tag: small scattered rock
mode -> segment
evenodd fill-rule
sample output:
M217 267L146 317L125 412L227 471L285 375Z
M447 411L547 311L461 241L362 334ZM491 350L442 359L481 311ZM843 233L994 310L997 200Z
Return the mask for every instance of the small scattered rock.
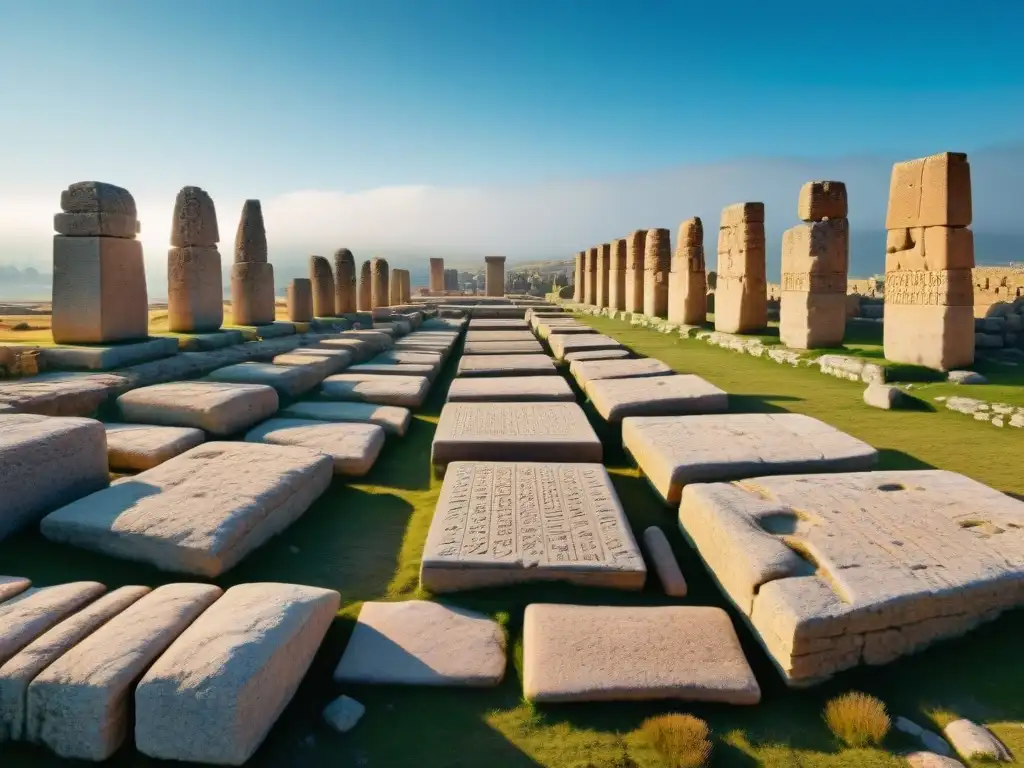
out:
M897 387L876 382L872 382L864 392L863 397L865 404L873 407L887 410L899 408L902 397L902 393Z
M953 370L948 373L948 380L952 383L964 385L980 385L988 383L987 379L982 375L973 371L963 370Z
M980 759L1002 761L1008 762L1011 758L1007 749L989 730L967 719L959 719L948 724L944 729L945 736L961 756L967 759Z
M342 695L327 706L323 712L323 717L328 724L340 733L346 733L354 727L365 713L365 706L348 696Z
M1000 428L1004 426L1004 420L1002 416L996 416L991 419L991 423L995 426Z

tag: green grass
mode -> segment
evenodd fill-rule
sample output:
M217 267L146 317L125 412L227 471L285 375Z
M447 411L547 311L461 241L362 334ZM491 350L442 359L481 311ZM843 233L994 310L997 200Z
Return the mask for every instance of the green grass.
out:
M370 475L358 483L336 482L301 520L216 582L222 586L263 579L332 587L342 594L343 608L297 695L249 766L480 768L638 768L652 764L632 733L647 717L668 712L689 712L709 722L716 766L894 767L906 764L895 752L915 744L894 731L878 749L845 749L832 737L821 715L827 699L853 689L879 697L891 712L936 727L958 715L997 725L993 728L1015 754L1024 754L1024 729L1010 724L1024 720L1024 670L1019 651L1024 612L1013 612L969 635L886 667L855 669L810 691L789 691L738 617L735 623L763 691L763 702L754 708L643 702L531 707L522 700L520 680L522 611L529 602L568 602L614 605L693 604L728 606L676 529L673 514L664 508L623 454L617 433L584 407L605 442L607 465L637 538L648 525L660 525L668 535L691 589L683 601L665 597L654 574L640 593L537 584L448 595L443 600L496 616L510 633L509 666L504 683L495 689L416 689L335 685L330 679L363 600L416 598L420 555L440 486L428 470L429 445L454 365L450 360L405 439L391 439ZM700 374L731 393L734 411L800 411L831 423L881 448L883 468L942 467L962 472L1006 492L1024 495L1020 436L944 411L887 412L868 408L861 401L863 386L680 338L602 318L583 317L584 321L622 340L638 352L660 358L679 370ZM170 574L47 542L33 529L0 543L0 570L50 584L75 579L98 579L111 587L136 583L155 585L175 580ZM343 692L366 704L367 714L351 733L339 736L320 722L321 708ZM69 765L39 748L4 744L0 751L3 768L46 768ZM109 762L113 766L158 766L127 747Z

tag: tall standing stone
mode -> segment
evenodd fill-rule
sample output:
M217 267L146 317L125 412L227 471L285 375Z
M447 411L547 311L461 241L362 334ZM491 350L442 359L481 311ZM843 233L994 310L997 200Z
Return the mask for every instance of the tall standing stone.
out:
M401 304L411 304L411 274L410 270L404 269L402 270L401 289Z
M837 181L813 181L802 185L798 201L798 214L805 223L785 231L782 242L782 285L780 315L780 340L789 348L807 349L841 346L844 337L846 320L846 294L849 253L849 227L847 217L848 206L845 184Z
M445 291L460 291L458 270L454 268L445 268Z
M403 270L399 268L391 269L389 284L389 306L398 306L402 304L401 292L402 274Z
M700 217L695 217L680 223L675 253L672 259L671 270L669 277L668 320L673 323L692 325L700 325L706 321L707 310L706 301L707 291L706 268L703 241L703 229Z
M88 181L71 184L61 195L62 212L55 215L53 252L52 333L56 343L99 343L145 338L148 334L148 301L142 245L136 238L139 228L135 201L127 190L108 183Z
M502 256L487 256L485 259L486 268L485 277L485 295L489 297L501 297L505 295L505 275L504 268L506 257Z
M372 258L371 263L371 308L375 309L390 306L390 279L388 262L382 258Z
M949 152L893 165L886 222L887 234L886 273L885 281L884 353L887 360L922 365L943 371L972 365L974 358L973 284L970 273L975 264L973 234L969 228L972 218L970 168L966 154Z
M330 263L326 257L314 255L309 258L309 276L312 286L314 317L330 317L335 315L335 282Z
M260 200L245 200L236 234L234 261L231 274L232 318L235 325L252 326L274 323L275 318L275 307L273 267L268 261L268 247Z
M304 278L294 278L288 286L286 295L287 301L288 317L291 322L307 323L312 321L315 315L314 310L314 295L312 279Z
M573 299L575 303L583 303L584 297L584 279L585 269L584 264L586 257L585 252L582 251L577 253L575 258L574 285Z
M431 292L442 292L446 289L445 282L444 258L429 258L429 288Z
M223 324L223 283L220 254L217 248L219 231L214 204L211 197L199 187L185 186L177 195L173 214L170 241L172 247L168 250L168 327L171 332L194 332L215 331Z
M732 333L746 333L760 330L767 326L766 250L764 224L764 204L760 202L736 203L724 208L721 217L718 241L718 263L715 302L715 330Z
M604 243L598 247L596 273L595 306L602 307L609 307L609 281L611 250L611 243Z
M340 316L357 312L357 294L356 275L354 257L351 251L345 247L336 251L334 255L335 289L335 315Z
M363 312L368 312L372 310L372 282L371 261L368 260L361 263L358 293L358 311Z
M626 237L625 311L632 313L642 313L644 298L644 267L645 243L647 234L646 230L636 230Z
M644 302L643 313L648 316L666 318L668 309L669 275L672 257L669 229L661 228L647 230L645 242L644 269Z
M585 279L585 303L596 306L597 302L597 262L599 249L595 247L591 247L587 252Z
M626 261L627 243L625 239L617 239L610 245L608 288L608 307L613 310L625 310L626 300Z

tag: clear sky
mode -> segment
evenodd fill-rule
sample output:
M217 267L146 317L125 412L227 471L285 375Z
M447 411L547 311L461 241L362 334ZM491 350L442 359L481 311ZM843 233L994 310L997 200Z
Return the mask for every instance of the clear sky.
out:
M218 202L223 240L229 241L241 201L248 196L271 201L299 192L360 199L359 217L373 219L375 198L428 191L505 188L556 189L558 185L691 166L754 169L764 161L858 164L857 158L906 159L950 148L969 152L1024 140L1024 0L902 0L810 3L656 0L109 0L0 0L0 209L0 237L38 218L45 235L61 189L72 181L93 178L126 185L153 216L167 216L177 188L193 183L208 189ZM168 219L143 222L145 244L165 244ZM597 211L591 225L573 237L607 238ZM268 231L296 233L300 223L268 220ZM714 203L750 199L739 186ZM781 190L794 209L796 189Z

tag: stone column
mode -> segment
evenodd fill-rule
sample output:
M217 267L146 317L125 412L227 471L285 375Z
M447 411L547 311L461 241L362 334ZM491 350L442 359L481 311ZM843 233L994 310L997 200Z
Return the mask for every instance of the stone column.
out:
M373 258L370 263L371 279L370 283L371 289L371 303L372 309L390 306L390 291L389 268L387 261L382 258Z
M724 208L721 217L717 249L718 263L715 299L715 330L732 333L748 333L761 330L767 326L767 286L765 268L764 204L760 202L736 203Z
M223 283L220 254L218 250L219 230L214 204L210 196L199 187L187 186L180 190L176 198L172 221L170 242L172 247L168 250L168 327L171 332L182 333L217 331L223 323Z
M626 263L627 243L626 239L617 239L610 246L608 289L608 306L611 310L621 311L625 309L626 295Z
M644 269L644 314L650 317L666 318L668 307L668 283L672 257L669 229L661 228L647 230L645 242Z
M314 294L312 280L304 278L294 278L288 286L286 295L289 321L293 322L304 323L312 322L314 315Z
M599 249L595 246L587 250L584 278L584 296L586 304L596 306L597 302L597 262Z
M335 296L334 315L339 316L357 312L357 294L356 275L354 257L351 251L345 247L336 251L334 255L335 289Z
M402 270L401 295L401 304L411 304L411 274L410 270Z
M849 254L849 228L847 218L848 205L845 184L837 181L814 181L802 185L798 202L798 216L805 222L783 233L780 318L780 341L790 348L807 349L841 346L844 337L847 311L846 291Z
M136 238L139 228L135 200L126 189L102 182L86 181L70 185L61 195L61 211L54 218L53 266L52 301L52 334L55 342L64 344L101 343L145 338L148 334L148 301L142 245Z
M706 269L703 242L703 228L700 218L695 217L685 221L680 225L676 249L673 258L669 277L668 318L669 322L690 325L700 325L706 321L707 311L706 301L707 295Z
M429 289L432 293L445 291L445 279L444 258L430 258L429 263Z
M364 261L361 265L358 290L358 311L363 312L368 312L372 310L372 284L371 261Z
M583 278L584 272L585 252L581 251L576 254L575 261L573 301L576 303L582 303L584 298Z
M458 270L454 268L445 270L445 290L456 291L460 290L459 285Z
M402 274L403 270L399 268L391 269L389 284L389 306L398 306L402 304L401 292Z
M943 371L972 365L974 358L973 282L974 252L973 234L969 227L972 220L970 169L966 154L947 152L925 158L895 164L892 173L886 222L887 234L884 323L883 328L885 358L893 361L921 365Z
M309 267L309 277L312 287L314 317L333 317L335 312L335 282L330 263L324 256L310 256Z
M502 256L487 256L485 259L486 266L485 279L485 295L489 297L503 297L505 294L505 281L504 266L506 257Z
M604 243L598 247L596 270L595 305L602 308L609 306L609 280L611 249L611 243Z
M644 266L645 244L647 234L646 230L636 230L626 237L625 311L632 313L642 313L644 298Z
M275 304L273 267L268 261L267 241L260 200L245 200L236 234L234 260L231 275L232 319L235 325L250 326L266 325L274 322L276 313Z

